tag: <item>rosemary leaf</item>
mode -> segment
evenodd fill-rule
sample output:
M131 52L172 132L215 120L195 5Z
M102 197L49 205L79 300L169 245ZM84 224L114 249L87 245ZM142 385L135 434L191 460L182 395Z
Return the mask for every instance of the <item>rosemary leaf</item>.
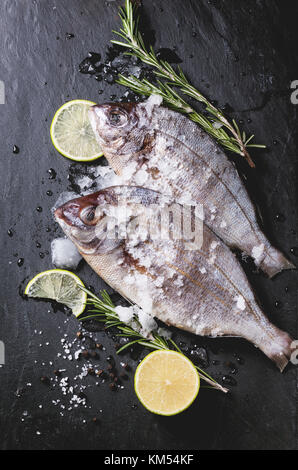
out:
M89 297L87 302L93 306L92 311L94 315L88 315L79 318L79 321L83 321L91 319L105 323L106 328L115 327L121 332L116 336L129 338L132 340L124 345L116 351L118 354L133 344L137 344L151 349L160 350L167 350L174 349L182 354L181 350L171 338L167 339L158 334L153 332L150 338L146 338L139 332L135 330L129 325L122 322L116 312L115 308L109 295L105 290L100 291L101 299L84 287L79 287L86 292ZM197 366L195 366L197 369L201 378L205 381L209 383L212 387L225 393L229 391L218 383L204 371ZM134 316L134 323L139 324L138 318Z
M179 112L186 114L221 145L228 150L244 157L251 167L255 167L247 149L248 147L265 148L265 145L253 144L247 145L252 140L254 135L246 139L246 134L241 132L235 120L230 121L226 118L221 110L216 108L212 103L193 86L189 82L182 70L178 65L177 71L167 62L157 58L152 46L147 50L138 28L138 17L135 18L135 11L137 7L133 6L131 0L126 0L124 8L120 8L119 14L122 24L120 31L112 31L122 39L121 41L116 39L110 41L126 49L126 54L135 56L145 63L153 68L156 76L164 81L158 80L156 85L152 84L145 79L141 80L133 76L126 77L122 75L119 75L118 83L131 89L135 92L142 95L148 96L154 93L162 96L164 102L171 108ZM188 104L174 88L178 88L185 95L196 100L204 105L205 109L208 113L208 118L195 110ZM215 125L220 123L220 127Z

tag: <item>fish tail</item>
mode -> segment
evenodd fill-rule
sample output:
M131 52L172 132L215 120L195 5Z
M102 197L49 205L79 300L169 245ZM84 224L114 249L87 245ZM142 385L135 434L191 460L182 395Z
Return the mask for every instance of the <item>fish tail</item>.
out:
M275 275L283 270L291 269L295 269L297 267L292 263L279 251L273 247L270 246L267 250L265 256L259 264L257 263L262 270L271 278L275 276Z
M274 334L269 336L266 341L262 341L260 348L277 366L282 373L288 363L291 358L291 355L293 351L295 342L287 333L277 328L274 328Z

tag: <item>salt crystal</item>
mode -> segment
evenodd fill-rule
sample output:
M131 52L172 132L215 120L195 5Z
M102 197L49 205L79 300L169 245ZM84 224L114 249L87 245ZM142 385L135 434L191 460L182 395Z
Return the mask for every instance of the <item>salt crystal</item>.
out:
M58 207L59 207L65 203L73 199L78 197L78 193L77 195L75 192L62 192L59 196L57 200L51 210L53 214Z
M153 94L143 103L148 115L150 117L155 106L157 106L157 107L161 105L163 101L163 99L160 95L154 94Z
M216 249L219 244L219 242L217 241L212 241L211 246L210 244L210 248L212 251Z
M135 178L135 182L136 184L141 186L147 181L148 177L148 173L145 169L141 169L136 173Z
M246 307L245 298L244 300L243 296L239 295L234 298L234 301L237 302L237 308L238 308L243 311L243 309L244 311Z
M127 307L117 306L115 309L115 311L121 321L125 323L128 323L133 319L134 313L133 309L131 307Z
M252 252L252 256L255 260L257 264L258 263L262 260L262 258L264 251L264 244L261 244L261 245L253 247Z
M138 318L141 324L142 330L141 329L143 336L148 336L152 331L157 329L158 326L154 319L142 309L139 309L138 314Z
M81 191L83 191L89 188L90 188L93 183L93 180L87 175L85 175L77 180L76 183L80 188Z
M167 339L171 338L172 334L171 331L168 330L164 328L160 327L159 327L157 331L157 333L158 335L163 337L163 338Z
M134 173L135 173L137 165L137 162L133 161L129 163L125 166L125 167L122 172L122 177L124 181L126 181L130 180Z

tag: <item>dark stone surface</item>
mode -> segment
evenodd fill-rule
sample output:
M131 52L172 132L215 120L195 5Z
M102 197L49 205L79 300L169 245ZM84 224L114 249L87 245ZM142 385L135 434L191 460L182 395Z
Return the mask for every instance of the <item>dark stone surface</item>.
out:
M131 366L128 381L123 381L124 388L112 393L107 383L90 375L81 381L72 379L87 360L70 361L56 355L63 352L61 340L66 333L68 342L73 342L79 328L77 320L61 312L54 313L50 304L23 300L18 289L36 273L52 267L48 252L51 240L60 232L52 220L50 210L59 193L67 189L70 162L57 154L51 145L49 128L54 112L65 101L79 97L101 102L110 99L111 94L121 97L126 90L78 73L78 66L91 50L105 56L112 29L118 26L117 11L120 1L67 0L2 0L0 6L0 42L1 46L0 77L6 88L6 104L0 106L1 148L1 269L0 338L6 345L6 365L0 369L0 424L1 448L6 449L191 449L297 449L296 411L297 397L297 369L291 365L282 376L268 359L251 345L239 339L208 340L177 332L176 339L189 345L207 348L210 366L207 371L220 380L225 375L231 375L231 361L239 372L233 375L237 382L229 396L203 389L199 398L190 410L180 416L165 419L150 414L138 403L133 390L133 374L137 361L128 354L124 358ZM239 169L246 176L248 188L262 214L266 233L293 261L298 261L289 251L297 245L297 108L290 101L290 82L298 78L297 38L297 2L268 0L211 0L145 0L142 14L156 48L174 48L184 71L198 88L221 106L227 103L235 111L230 114L249 132L256 134L256 140L267 145L269 150L252 152L257 168L251 171L240 157L235 159ZM297 272L285 272L270 281L247 265L247 272L265 310L275 324L297 337ZM61 377L69 377L69 385L86 384L87 405L68 411L71 395L63 396L60 387L40 378L54 379L54 369L65 369ZM89 334L105 347L89 362L107 370L107 354L115 356L114 339L100 331ZM104 284L87 265L82 265L78 273L87 284L92 284L97 292ZM48 179L50 167L58 173L55 179ZM76 165L77 171L85 172L86 166ZM238 364L235 354L244 359L244 364ZM120 359L116 357L116 368L120 370ZM14 144L19 147L19 153L13 153ZM24 263L18 267L18 258L24 258ZM279 310L274 306L277 300L281 302ZM276 219L276 214L282 214L285 218Z

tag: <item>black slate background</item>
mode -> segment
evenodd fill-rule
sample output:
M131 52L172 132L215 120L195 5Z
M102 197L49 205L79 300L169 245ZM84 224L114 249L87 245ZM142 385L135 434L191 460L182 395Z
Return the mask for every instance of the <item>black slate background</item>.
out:
M40 376L53 377L53 369L62 368L71 381L76 372L77 361L69 361L57 356L62 350L60 340L65 333L71 342L79 328L77 320L60 312L54 313L50 304L23 300L18 289L36 273L51 267L50 254L41 259L39 253L49 251L51 240L60 233L52 220L50 211L59 193L67 189L70 162L57 154L50 142L49 127L54 111L67 99L84 98L101 102L109 100L111 94L121 97L125 90L119 86L100 83L78 72L78 65L89 51L98 51L104 57L113 29L118 26L117 11L120 1L88 0L2 0L0 4L0 78L6 85L6 103L0 107L1 145L0 149L1 241L0 338L6 345L6 364L0 370L0 423L1 449L297 449L297 369L291 365L282 376L268 359L251 345L239 339L208 340L178 332L176 339L190 345L206 346L210 361L219 360L220 364L208 367L208 372L219 379L229 372L228 361L236 363L235 352L245 360L243 365L237 364L238 373L234 377L237 382L230 396L204 389L192 408L180 416L164 419L148 413L137 401L133 389L133 371L122 390L112 393L106 383L96 386L94 376L84 379L89 407L63 411L51 401L63 398L59 388L40 383ZM297 108L290 101L290 83L298 77L297 38L297 2L268 0L212 0L144 0L144 21L155 37L155 48L175 46L184 71L198 88L221 106L228 104L234 111L230 113L249 133L255 133L257 141L268 146L268 150L252 152L257 168L251 171L239 156L235 161L246 177L249 190L261 212L266 234L294 261L298 261L289 251L297 245ZM267 313L275 324L297 337L297 272L285 272L270 281L245 264L250 279ZM113 339L101 331L94 335L106 348L95 363L107 368L106 355L115 353ZM92 284L97 291L105 284L84 264L78 272L87 285ZM54 168L58 174L55 180L49 180L48 168ZM129 354L124 357L134 369L137 362ZM19 145L20 154L12 154L13 144ZM85 165L76 165L74 169L85 172ZM24 257L24 266L18 267L17 260ZM74 38L66 40L65 33L74 33ZM276 220L276 214L283 214L285 220ZM13 238L7 235L7 229L13 229ZM47 190L53 190L53 197L46 196ZM281 308L274 307L276 300L281 302ZM35 211L37 206L42 206L42 212ZM96 415L98 423L91 422Z

